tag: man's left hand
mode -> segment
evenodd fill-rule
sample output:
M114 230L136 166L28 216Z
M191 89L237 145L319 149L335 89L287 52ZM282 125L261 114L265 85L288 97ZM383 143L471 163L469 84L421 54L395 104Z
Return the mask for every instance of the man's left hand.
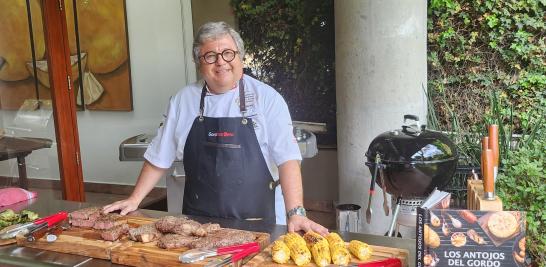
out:
M317 223L304 216L296 215L289 217L287 227L288 225L288 232L293 232L302 231L307 232L311 230L318 233L323 236L327 235L329 233L328 229Z

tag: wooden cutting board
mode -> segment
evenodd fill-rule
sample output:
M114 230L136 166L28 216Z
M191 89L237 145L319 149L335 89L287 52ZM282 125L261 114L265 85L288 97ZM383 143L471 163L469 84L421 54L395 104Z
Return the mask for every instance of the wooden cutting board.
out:
M382 260L389 258L399 258L402 262L403 267L408 267L408 256L409 252L405 249L394 248L390 247L376 246L371 245L373 252L372 256L369 260L365 261L359 261L357 257L352 256L350 263L361 263ZM285 264L280 264L273 262L271 255L271 244L265 249L257 255L250 260L245 266L275 266L279 267L286 266L296 266L292 260ZM316 266L312 260L312 263L304 266Z
M0 239L0 246L8 245L11 244L16 243L16 239L14 238L10 238L12 239L3 239L5 240Z
M188 248L172 249L163 249L156 246L156 242L144 243L136 242L129 240L127 236L117 241L106 241L101 239L99 231L93 229L89 229L76 227L72 227L60 234L55 242L47 242L45 237L29 243L24 237L17 237L17 243L21 246L36 248L45 250L73 254L108 260L110 260L114 263L135 266L162 266L181 265L177 257ZM130 227L134 227L155 222L158 219L152 218L136 217L126 216ZM263 247L269 246L269 234L254 232L257 237L256 241ZM205 265L207 261L202 261L188 266L201 266Z
M45 237L32 242L27 241L23 236L17 236L17 245L22 246L57 252L68 253L102 259L110 260L110 253L113 248L120 246L130 241L125 237L117 241L106 241L101 238L98 230L88 228L72 227L71 228L63 231L62 234L58 235L57 240L53 242L47 242ZM128 223L131 227L137 227L143 224L152 223L156 219L145 218L127 217Z
M186 248L170 249L164 249L157 247L156 242L142 243L129 240L121 246L114 247L111 251L111 260L113 263L134 266L177 266L181 265L188 266L203 266L212 261L225 258L226 256L211 257L201 261L190 264L182 264L179 260L180 254L189 249ZM267 247L270 242L270 235L267 233L257 232L253 232L256 236L256 242L258 242L262 248ZM255 255L250 255L242 261L246 261Z

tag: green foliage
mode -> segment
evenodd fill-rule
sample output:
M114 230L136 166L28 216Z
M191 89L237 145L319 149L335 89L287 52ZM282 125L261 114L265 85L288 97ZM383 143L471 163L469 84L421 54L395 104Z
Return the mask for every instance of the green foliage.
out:
M546 136L543 135L538 138L522 146L515 151L509 152L509 158L503 162L504 166L503 170L498 177L498 192L508 210L521 210L527 212L527 246L530 252L534 257L539 266L546 266L546 256L543 251L546 251L546 214L544 210L546 203Z
M458 113L459 126L470 133L472 127L484 121L484 116L491 108L488 98L491 92L497 92L501 102L511 104L501 106L501 113L513 112L514 132L521 133L527 131L532 125L546 110L546 52L545 35L546 31L545 12L546 0L512 0L508 1L486 0L429 0L428 21L428 47L429 81L428 88L432 95L432 101L444 104L435 106L440 125L452 130L451 112Z
M334 59L335 52L334 41L334 16L333 1L295 0L268 0L264 1L250 0L230 0L238 23L239 30L245 42L250 61L248 65L257 78L267 83L280 92L288 103L293 119L306 121L325 122L330 126L335 126L335 80ZM321 143L335 143L335 127L330 129L330 140L320 139Z

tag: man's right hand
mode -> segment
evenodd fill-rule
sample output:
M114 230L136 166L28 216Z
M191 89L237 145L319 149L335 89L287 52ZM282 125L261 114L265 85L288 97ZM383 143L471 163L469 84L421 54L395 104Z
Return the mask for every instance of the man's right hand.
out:
M140 202L135 200L131 198L128 198L123 200L117 201L111 204L107 205L102 208L102 212L103 214L107 214L113 211L120 210L120 215L125 215L137 209Z

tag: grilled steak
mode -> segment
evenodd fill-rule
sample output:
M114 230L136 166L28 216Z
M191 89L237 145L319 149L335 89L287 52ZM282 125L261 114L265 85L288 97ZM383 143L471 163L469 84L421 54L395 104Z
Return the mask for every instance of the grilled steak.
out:
M91 228L94 226L95 222L95 220L81 219L72 219L71 217L70 222L70 224L73 226L85 228Z
M94 229L103 230L112 228L112 227L127 223L127 219L122 219L123 216L118 214L113 213L115 214L110 213L110 214L103 215L97 219L93 227Z
M101 238L108 241L114 241L118 240L121 236L125 234L129 231L129 227L128 224L124 223L120 225L118 225L107 230L102 231L101 234Z
M171 231L172 233L184 235L194 235L192 234L198 230L201 226L201 224L195 221L191 220L180 220L176 224Z
M180 218L172 216L166 216L159 219L159 220L155 222L156 229L163 233L171 233L174 227L176 227L179 222L183 218Z
M210 223L202 225L195 221L186 218L182 218L170 216L167 216L162 218L155 223L156 227L160 232L165 233L171 233L183 235L206 236L210 232L220 229L220 226L217 224L210 224Z
M70 219L89 220L95 220L99 217L101 216L101 208L99 207L88 207L90 208L86 208L79 210L74 211L68 214Z
M132 240L141 242L145 243L153 241L157 239L163 235L158 231L153 223L149 224L143 225L137 228L133 228L129 230L129 238Z
M205 237L196 240L189 245L193 248L214 248L233 245L246 243L254 241L256 237L253 233L245 231L238 230L232 229L221 229L210 233L210 234Z
M198 239L198 237L182 235L174 234L166 234L159 238L159 240L157 244L160 248L170 249L184 247L188 247L194 241Z
M221 228L219 224L208 223L200 225L197 229L193 229L192 233L193 235L203 237L207 235L212 232L220 230Z

